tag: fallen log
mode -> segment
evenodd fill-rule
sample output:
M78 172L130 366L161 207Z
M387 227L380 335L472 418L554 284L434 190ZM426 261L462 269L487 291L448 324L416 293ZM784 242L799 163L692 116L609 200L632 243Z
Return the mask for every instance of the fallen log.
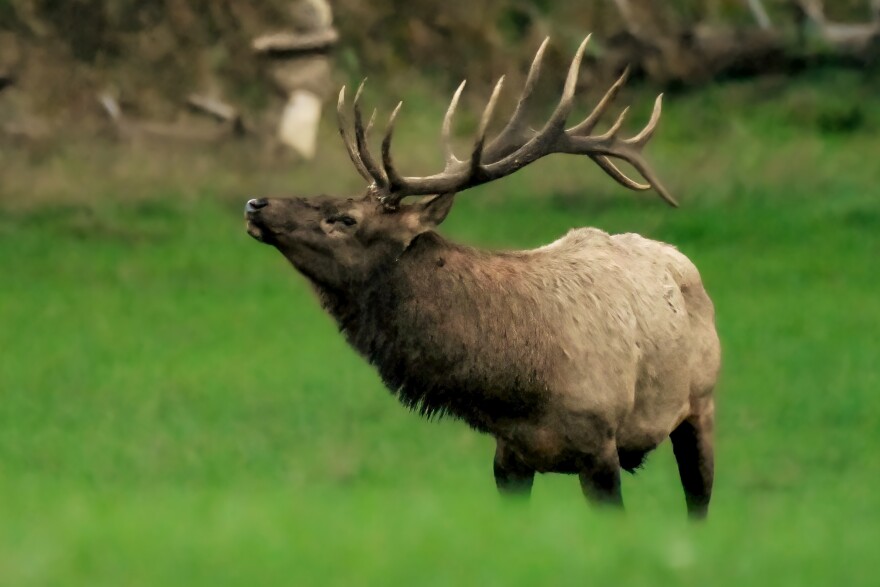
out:
M840 53L865 62L873 62L880 59L880 3L872 1L871 10L875 18L871 21L864 23L842 23L830 21L825 17L823 0L796 0L796 8L800 9L803 15L802 22L808 22L818 30L821 39L831 51Z
M229 124L232 128L235 134L244 134L247 130L240 112L233 106L216 99L196 94L191 94L186 101L187 105L193 110L207 115L220 122Z
M281 32L263 35L254 39L252 43L252 48L256 53L280 56L324 51L328 50L337 44L339 40L339 34L335 28L328 28L319 31L304 33Z
M739 29L700 26L679 33L675 36L665 36L649 40L633 38L629 33L620 33L607 41L606 53L596 64L599 76L604 79L613 79L629 64L634 73L649 78L654 82L666 86L688 86L702 84L714 79L729 77L746 77L785 69L790 58L786 53L786 42L783 36L772 31L757 28Z
M799 35L794 41L789 30L774 27L760 0L746 0L743 6L748 6L759 26L746 28L674 23L665 16L662 5L642 0L614 0L625 30L607 40L606 53L598 63L598 76L605 78L614 78L625 64L633 64L635 73L641 74L662 85L698 85L718 78L755 76L771 73L794 73L813 66L828 65L847 67L863 67L872 63L880 64L880 0L870 0L876 19L865 23L837 23L826 20L822 0L791 0ZM818 43L807 43L808 37L817 38Z
M236 108L217 99L195 94L191 94L187 99L186 102L193 110L204 113L221 122L233 122L239 119L240 115Z
M216 126L212 128L196 127L182 124L129 119L131 118L124 116L119 102L109 94L105 93L98 96L99 103L107 115L118 138L124 141L137 142L153 142L201 144L210 143L216 143L242 134L232 125Z

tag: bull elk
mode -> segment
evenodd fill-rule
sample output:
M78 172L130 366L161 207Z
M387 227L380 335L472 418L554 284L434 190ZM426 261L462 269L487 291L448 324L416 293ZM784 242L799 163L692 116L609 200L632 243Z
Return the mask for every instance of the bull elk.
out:
M690 516L703 517L707 513L713 479L713 392L721 359L713 307L694 265L672 246L631 234L611 235L593 228L574 229L556 242L530 251L490 252L450 242L434 231L450 211L457 192L501 178L551 153L586 155L618 183L632 190L654 189L668 204L676 205L641 155L655 131L661 112L661 96L646 127L632 139L619 137L624 114L603 134L592 133L625 82L625 72L584 121L566 129L587 37L570 65L560 102L541 131L526 130L525 113L534 92L548 40L538 50L513 115L493 141L485 139L504 79L498 81L483 113L469 158L459 161L450 145L451 124L464 84L454 93L441 130L447 158L444 172L424 177L406 177L397 172L390 149L399 104L390 117L378 160L371 151L367 140L375 116L365 126L358 92L353 101L354 137L348 132L344 86L338 97L339 129L352 162L369 186L358 198L253 198L245 205L248 234L278 249L312 286L350 344L377 368L388 389L405 405L426 417L450 415L497 439L493 471L499 492L529 494L536 471L576 474L589 501L623 506L619 470L635 471L649 452L670 436ZM646 184L629 178L612 160L624 160L642 175ZM410 204L401 201L409 196L427 196Z

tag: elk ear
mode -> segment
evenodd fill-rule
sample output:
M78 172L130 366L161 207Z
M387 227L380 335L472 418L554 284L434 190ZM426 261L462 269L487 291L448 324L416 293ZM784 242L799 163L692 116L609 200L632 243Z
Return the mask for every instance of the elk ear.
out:
M418 214L422 225L428 227L433 227L442 223L449 213L454 202L455 192L451 192L438 195L423 203L418 204Z

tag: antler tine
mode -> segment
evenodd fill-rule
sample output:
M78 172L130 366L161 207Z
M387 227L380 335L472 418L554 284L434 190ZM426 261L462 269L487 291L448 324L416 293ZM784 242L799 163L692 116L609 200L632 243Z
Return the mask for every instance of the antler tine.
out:
M556 109L541 132L542 136L545 132L561 131L564 127L566 121L571 112L581 63L587 45L592 37L589 34L580 45L570 65L563 90L562 96Z
M451 140L451 132L452 122L461 94L465 87L467 80L463 80L455 92L451 100L443 121L441 132L441 139L444 145L446 161L446 168L449 169L462 162L455 156Z
M385 172L389 182L389 188L392 194L405 185L405 180L399 174L394 166L390 150L396 119L399 112L403 104L401 100L393 111L389 118L385 135L382 142L382 160Z
M636 191L646 191L651 189L651 185L647 184L643 184L631 179L627 176L611 161L609 157L602 155L591 157L598 166L617 182L629 189Z
M364 129L362 113L360 107L360 100L366 81L366 77L361 83L357 91L353 102L354 116L355 136L358 152L365 168L378 188L387 188L388 183L383 171L379 167L371 153L367 141L367 135L372 125L375 115L371 120L367 128Z
M637 135L623 142L637 147L643 148L653 136L657 128L662 112L662 106L663 94L661 93L656 99L650 120L641 132Z
M548 35L540 46L534 57L525 83L512 116L507 124L486 149L486 156L490 160L505 156L511 147L516 147L515 140L520 138L527 108L536 87L540 75L543 57L550 40Z
M639 151L644 147L656 131L662 111L662 100L663 94L660 94L655 101L654 108L650 120L639 134L622 142L626 145L631 145ZM626 176L607 156L594 157L595 162L609 175L625 187L638 191L644 191L651 188L651 184L642 184ZM614 126L605 134L596 138L600 140L606 140L614 137L617 133L628 109L624 109ZM668 193L664 193L662 186L658 186L657 190L663 198L673 206L677 206L676 202L672 200Z
M594 138L600 140L606 140L610 139L615 138L617 134L622 126L627 114L628 114L629 108L630 107L626 107L619 115L615 122L609 129L607 132Z
M373 180L357 153L355 145L347 131L348 121L344 113L345 103L345 93L346 87L342 86L339 95L337 105L337 114L338 130L351 160L359 174L366 180L372 182Z
M592 132L604 113L616 98L621 89L625 84L629 76L630 70L628 65L622 74L609 89L591 113L580 123L567 131L571 136L586 135Z
M648 182L661 197L670 205L677 208L679 204L670 194L650 167L649 167L640 154L633 154L624 159L631 164Z
M497 103L504 82L505 76L501 76L495 86L481 118L470 161L470 173L472 177L476 176L479 170L484 148L486 133Z

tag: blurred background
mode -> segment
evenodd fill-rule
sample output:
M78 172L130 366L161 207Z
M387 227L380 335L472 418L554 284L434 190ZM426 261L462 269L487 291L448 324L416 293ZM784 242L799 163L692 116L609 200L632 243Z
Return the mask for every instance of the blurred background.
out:
M0 0L0 585L543 585L612 580L645 585L780 585L875 584L880 525L880 265L880 3L874 0L595 0L578 2L419 0ZM539 125L556 101L569 59L587 32L595 33L579 80L577 116L588 111L627 64L634 75L618 106L633 105L627 129L642 128L657 92L666 92L664 115L647 155L682 207L673 211L652 193L629 193L581 158L549 157L510 178L463 193L440 232L454 240L490 248L524 248L547 244L575 225L638 233L676 245L696 263L715 302L725 358L717 409L717 482L709 523L689 526L670 448L664 444L637 476L624 478L625 517L588 509L574 477L540 476L529 505L501 503L492 482L493 441L453 421L424 422L398 405L369 366L348 348L303 281L277 252L248 238L241 216L245 199L265 195L360 194L365 187L344 152L335 125L335 93L369 75L364 102L379 109L378 128L399 99L405 100L395 139L399 166L410 175L440 170L439 127L449 98L462 77L469 80L455 127L462 154L495 78L509 74L498 123L505 119L540 41L552 36L534 124Z

